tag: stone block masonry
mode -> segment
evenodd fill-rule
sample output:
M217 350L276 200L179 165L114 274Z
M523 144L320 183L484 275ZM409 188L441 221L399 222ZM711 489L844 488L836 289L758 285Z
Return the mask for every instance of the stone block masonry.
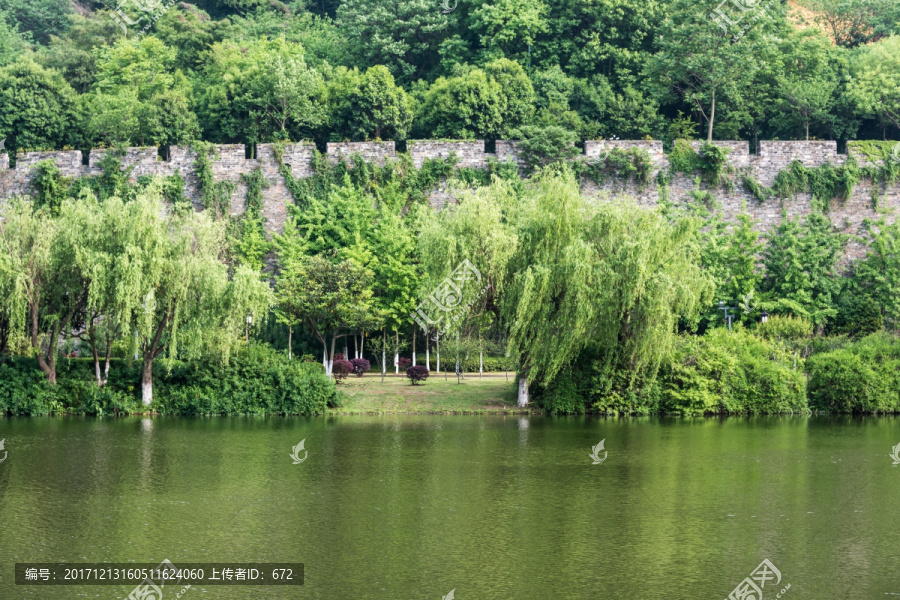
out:
M229 205L231 214L240 215L246 210L246 185L240 177L260 168L267 182L263 192L263 214L267 231L281 231L293 199L278 166L272 144L259 144L256 148L257 158L249 159L244 145L221 145L216 147L217 156L210 159L214 181L231 181L236 185ZM771 186L779 172L797 160L809 168L828 163L838 167L846 161L848 155L838 154L836 142L808 141L760 141L758 155L751 155L746 141L716 141L716 145L730 149L727 159L731 165L751 175L765 186ZM36 152L18 154L15 169L9 168L6 158L0 159L0 202L14 196L32 194L35 164L44 160L53 160L63 175L70 177L100 174L99 162L107 150L92 150L86 166L79 151ZM583 193L603 200L625 194L645 205L655 205L659 200L659 189L655 183L657 172L670 166L659 140L602 140L584 142L585 153L578 160L595 160L611 149L641 148L647 150L652 162L651 183L645 186L610 180L599 186L587 181L583 182ZM406 145L413 164L420 168L427 159L446 159L454 154L459 167L486 168L489 156L523 166L518 143L511 141L496 141L496 154L486 153L483 141L409 140ZM162 160L156 148L128 148L120 159L124 167L132 167L131 179L147 175L169 176L178 172L185 181L186 194L198 210L202 209L195 165L197 153L189 146L170 147L169 160ZM720 189L712 190L726 218L732 219L745 208L758 223L763 233L780 223L784 211L791 217L809 214L812 200L808 194L799 194L795 199L758 201L741 188L740 177L733 190ZM890 186L881 194L877 213L872 200L871 182L863 180L856 187L851 198L845 202L832 201L830 216L835 225L851 234L861 234L863 219L885 216L892 220L900 208L900 186ZM327 155L330 161L347 160L354 154L380 166L397 157L394 142L346 142L328 144ZM283 159L295 178L311 177L315 146L310 143L297 143L286 146ZM693 176L674 174L669 188L670 200L676 203L686 201L696 186ZM430 197L436 209L454 200L453 193L442 183ZM849 257L858 259L865 251L857 241L849 247ZM703 142L693 140L691 146L698 150ZM866 164L862 156L856 156L861 165Z

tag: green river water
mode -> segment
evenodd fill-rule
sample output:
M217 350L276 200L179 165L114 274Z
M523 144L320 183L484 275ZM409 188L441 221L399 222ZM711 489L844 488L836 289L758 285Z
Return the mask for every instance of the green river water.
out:
M15 586L14 564L27 562L132 563L298 562L306 565L303 587L194 586L181 596L187 600L250 599L441 599L453 590L453 600L586 599L724 599L766 559L781 576L764 582L763 598L798 600L900 598L900 472L889 454L900 441L900 418L781 417L712 419L624 418L620 419L499 416L344 416L329 418L147 418L101 419L55 418L0 419L7 457L0 465L0 599L127 598L133 586ZM308 459L295 465L290 452L303 439ZM593 464L591 450L604 439L601 464Z

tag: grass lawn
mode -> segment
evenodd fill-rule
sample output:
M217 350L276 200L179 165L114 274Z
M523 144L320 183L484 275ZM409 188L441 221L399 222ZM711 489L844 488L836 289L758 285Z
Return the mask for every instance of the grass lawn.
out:
M344 395L343 405L332 412L341 414L364 413L452 413L523 412L516 408L516 387L514 374L510 373L509 382L503 374L486 376L480 381L477 374L467 374L466 379L458 383L454 374L448 374L446 382L443 374L433 374L426 382L413 386L406 377L389 376L382 382L379 374L367 374L362 378L350 377L337 386Z

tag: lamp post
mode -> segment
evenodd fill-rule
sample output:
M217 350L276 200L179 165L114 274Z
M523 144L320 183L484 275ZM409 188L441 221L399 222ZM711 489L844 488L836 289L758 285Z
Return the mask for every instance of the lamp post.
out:
M738 307L726 307L724 301L719 300L719 310L723 311L724 315L727 325L729 332L732 328L732 322L734 315L733 313L729 313L729 310L736 311Z
M245 339L248 343L249 341L249 329L253 322L252 312L248 312L247 319L246 317Z
M761 314L760 315L760 322L763 324L767 323L769 315L769 314L766 310L762 310Z

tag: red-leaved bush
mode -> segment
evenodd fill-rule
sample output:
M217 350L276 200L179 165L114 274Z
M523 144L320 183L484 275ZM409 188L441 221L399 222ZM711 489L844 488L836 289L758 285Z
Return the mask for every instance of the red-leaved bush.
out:
M427 379L430 374L426 366L421 365L411 366L406 370L407 376L411 381L412 385L417 385L418 383Z

